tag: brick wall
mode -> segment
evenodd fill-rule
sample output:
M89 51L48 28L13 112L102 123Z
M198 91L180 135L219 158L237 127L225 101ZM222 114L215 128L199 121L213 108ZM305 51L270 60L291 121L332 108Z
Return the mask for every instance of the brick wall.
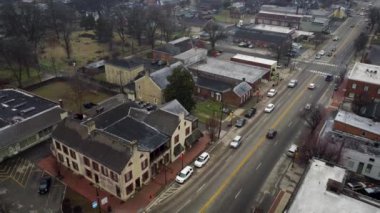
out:
M379 92L380 86L363 82L351 80L349 79L347 82L345 97L350 97L350 93L354 93L356 97L357 96L358 96L366 93L370 99L380 99L380 94L378 94ZM368 91L364 91L364 87L367 86L368 86ZM353 88L353 84L356 84L356 88L354 90Z
M335 121L333 127L333 129L354 135L366 138L371 140L380 141L380 132L379 134L375 134L364 130L359 128L348 125L344 123L338 122L340 121Z

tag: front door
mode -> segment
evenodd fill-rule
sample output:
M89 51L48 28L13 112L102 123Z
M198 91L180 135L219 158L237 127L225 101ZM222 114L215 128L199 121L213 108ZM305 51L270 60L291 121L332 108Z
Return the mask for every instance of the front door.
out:
M358 167L357 172L358 174L362 174L363 166L364 168L364 163L360 162Z
M140 178L137 178L135 182L136 188L140 188Z
M96 184L97 183L98 185L99 182L99 178L97 174L94 174Z
M116 193L118 197L121 197L121 194L120 189L117 185L116 188Z

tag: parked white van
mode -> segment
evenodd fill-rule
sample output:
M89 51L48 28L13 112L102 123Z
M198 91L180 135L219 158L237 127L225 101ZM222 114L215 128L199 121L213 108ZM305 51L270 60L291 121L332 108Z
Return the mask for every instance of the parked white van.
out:
M297 152L298 147L296 146L298 145L292 144L288 150L286 154L288 157L294 157L296 152Z

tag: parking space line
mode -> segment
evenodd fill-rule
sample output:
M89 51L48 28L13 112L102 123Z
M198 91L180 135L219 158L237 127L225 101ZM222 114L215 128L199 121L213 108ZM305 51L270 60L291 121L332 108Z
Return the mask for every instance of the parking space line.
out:
M242 190L241 188L235 196L235 199L237 199L237 198L241 192Z
M15 164L13 164L13 166L12 170L10 174L10 177L13 177L13 173L17 171L18 163L20 159L21 158L17 158Z
M32 165L29 165L25 172L24 176L22 177L21 182L25 183L24 184L25 186L29 178L31 173L32 173L32 170L34 166L34 164L30 164ZM25 179L24 181L24 177L26 177Z
M257 170L261 167L262 163L260 162L258 166L256 167L256 171Z

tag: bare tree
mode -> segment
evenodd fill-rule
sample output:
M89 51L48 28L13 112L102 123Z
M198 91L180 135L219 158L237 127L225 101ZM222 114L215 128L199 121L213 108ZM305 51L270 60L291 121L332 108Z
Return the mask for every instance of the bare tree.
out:
M115 28L115 30L119 37L122 43L122 51L124 52L125 45L126 45L128 34L128 23L127 16L124 9L120 8L116 8L113 15L113 20Z
M128 24L128 30L131 35L137 40L139 46L141 46L142 42L142 36L145 29L146 23L146 16L145 12L146 12L144 8L140 6L137 6L132 9L128 10L127 16Z
M159 19L159 26L161 34L161 38L162 36L166 42L169 42L176 29L175 17L174 16L172 13L173 9L173 7L169 5L165 5L162 14Z
M301 116L311 130L311 132L314 132L316 128L317 128L323 117L323 106L315 106L317 107L312 107L309 109L305 109L301 112Z
M203 29L205 32L209 34L209 40L211 44L212 49L215 49L215 45L217 41L222 39L225 37L225 33L223 27L219 24L213 20L211 20L207 22Z
M217 113L214 112L211 117L207 119L206 124L206 128L209 132L211 141L214 141L217 137L217 135L219 127L219 123L220 123L218 119Z
M150 44L152 49L154 49L155 45L156 36L156 32L158 28L159 24L159 20L162 16L161 11L160 13L160 8L156 7L149 7L147 10L146 29L145 27L146 36Z
M89 88L86 88L86 84L80 80L80 78L78 74L75 75L75 76L71 78L70 83L70 85L72 92L70 95L69 93L67 99L72 99L70 100L74 103L76 112L81 113L83 112L83 106L86 90Z

